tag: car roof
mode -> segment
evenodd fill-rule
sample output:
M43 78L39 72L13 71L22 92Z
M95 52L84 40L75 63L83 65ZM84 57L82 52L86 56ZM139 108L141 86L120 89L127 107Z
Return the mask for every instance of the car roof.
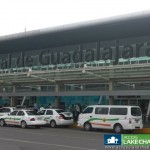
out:
M1 107L0 109L5 108L11 108L15 109L15 107Z
M117 108L122 107L129 107L127 108L132 107L138 107L140 106L127 105L90 105L86 107L119 107Z
M13 111L35 111L32 109L18 109L18 108Z

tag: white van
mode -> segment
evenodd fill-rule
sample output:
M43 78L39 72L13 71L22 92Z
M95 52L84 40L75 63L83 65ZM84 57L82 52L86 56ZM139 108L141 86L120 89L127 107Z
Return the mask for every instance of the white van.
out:
M92 129L92 128L103 129L113 129L115 133L122 133L123 130L132 131L134 131L134 129L139 129L143 128L142 117L142 115L141 110L139 106L128 106L118 105L120 106L114 105L91 105L84 109L84 111L79 115L78 122L78 126L80 126L84 127L84 130L88 131Z

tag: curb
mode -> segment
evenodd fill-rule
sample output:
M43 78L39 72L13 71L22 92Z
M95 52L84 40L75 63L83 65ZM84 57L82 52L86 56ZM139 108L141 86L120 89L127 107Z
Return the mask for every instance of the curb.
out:
M142 133L149 134L150 132L150 128L144 128L142 129L136 129L134 133Z
M150 134L150 128L145 128L141 129L137 129L133 132L138 134L140 133L149 134ZM70 128L80 128L81 129L83 127L77 126L77 123L73 123L75 124L70 125ZM110 132L112 130L105 130L105 129L102 131L108 132L109 131Z

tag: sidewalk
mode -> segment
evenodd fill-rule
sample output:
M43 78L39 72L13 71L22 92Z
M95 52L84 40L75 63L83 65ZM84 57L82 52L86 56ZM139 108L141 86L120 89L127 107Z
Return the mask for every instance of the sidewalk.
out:
M146 127L142 129L136 129L134 133L135 133L139 134L138 133L150 134L150 128ZM78 126L77 127L77 123L74 123L74 124L69 127L72 128L83 128ZM110 132L111 132L111 130L105 130L103 131Z

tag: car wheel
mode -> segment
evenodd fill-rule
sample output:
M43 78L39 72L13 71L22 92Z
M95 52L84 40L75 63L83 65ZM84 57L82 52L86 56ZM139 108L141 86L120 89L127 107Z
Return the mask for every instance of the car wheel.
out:
M53 129L54 128L56 127L56 123L53 119L50 123L50 125Z
M92 128L90 123L88 122L84 124L84 130L86 131L90 131Z
M5 126L5 122L4 119L1 119L0 121L0 125L1 127Z
M120 124L116 124L114 127L114 132L118 134L119 134L123 132L123 129L121 125Z
M22 129L23 128L27 128L27 125L25 121L22 121L21 124Z

